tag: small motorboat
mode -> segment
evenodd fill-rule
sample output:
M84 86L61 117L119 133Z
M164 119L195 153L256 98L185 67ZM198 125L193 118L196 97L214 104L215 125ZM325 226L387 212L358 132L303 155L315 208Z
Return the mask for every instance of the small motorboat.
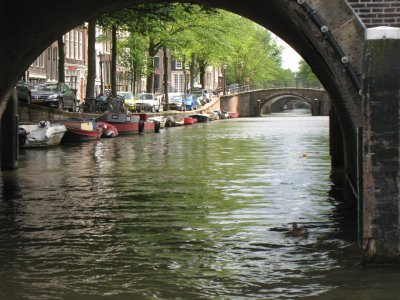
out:
M209 122L209 117L210 119L209 115L205 114L197 114L189 116L192 118L196 118L199 123L202 123Z
M111 138L116 136L118 135L118 131L116 127L109 123L100 121L98 122L96 122L97 127L101 128L102 129L102 133L101 137L107 138Z
M228 113L228 117L231 118L238 118L239 116L240 115L236 112L226 112Z
M184 125L184 118L179 116L175 116L174 119L174 125L175 127Z
M51 121L41 120L37 123L25 122L19 124L19 143L20 147L25 148L47 147L52 146L56 146L60 144L63 137L67 130L63 124L59 123L51 123Z
M196 118L190 117L185 117L184 120L184 125L191 125L198 122Z
M164 129L166 126L166 118L162 116L153 116L155 117L150 117L146 120L154 122L156 124L155 129L156 132L159 132L160 129Z
M66 142L87 141L100 139L103 133L103 129L97 126L95 120L85 120L77 118L69 119L63 122L67 130L61 142Z

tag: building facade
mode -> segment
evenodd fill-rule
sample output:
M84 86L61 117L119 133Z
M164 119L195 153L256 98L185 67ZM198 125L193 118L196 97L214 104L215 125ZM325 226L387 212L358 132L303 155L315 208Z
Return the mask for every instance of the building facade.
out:
M65 81L69 86L77 91L77 99L82 101L85 97L87 80L88 48L88 38L87 23L68 32L63 36L65 59ZM58 61L59 57L59 46L57 42L54 42L34 61L24 75L24 80L28 82L30 86L43 82L50 81L59 81ZM96 38L101 41L96 43L95 47L96 53L96 69L95 92L97 96L103 90L111 89L111 37L109 32L104 32L99 26L96 30ZM190 80L190 73L188 65L184 66L182 60L175 59L171 56L171 52L167 50L168 60L168 86L169 92L176 93L185 93L185 83L187 91L189 88ZM134 83L131 77L127 75L128 71L121 66L117 65L117 91L131 91L136 94L141 92L145 92L147 87L147 78L144 76L137 78ZM153 59L153 63L152 84L151 89L153 93L160 93L163 91L164 69L164 53L160 49ZM221 69L210 66L206 68L203 88L207 89L214 90L220 87ZM201 80L199 74L195 77L197 85Z

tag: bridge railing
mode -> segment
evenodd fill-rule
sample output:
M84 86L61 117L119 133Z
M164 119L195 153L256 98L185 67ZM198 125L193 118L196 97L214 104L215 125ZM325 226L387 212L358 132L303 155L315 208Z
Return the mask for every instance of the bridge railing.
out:
M306 88L319 89L323 90L324 89L322 85L319 81L311 81L303 79L292 79L290 80L284 79L280 80L273 80L265 81L261 83L249 84L236 84L228 86L226 90L227 94L231 94L236 93L255 90L275 88Z

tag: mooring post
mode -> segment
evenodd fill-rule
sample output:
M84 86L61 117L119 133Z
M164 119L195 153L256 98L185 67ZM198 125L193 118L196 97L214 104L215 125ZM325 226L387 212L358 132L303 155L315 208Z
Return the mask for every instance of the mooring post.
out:
M18 124L19 120L18 111L18 100L15 89L13 94L10 98L2 115L1 116L1 170L9 170L16 169L18 166L19 142L18 137Z
M400 214L399 210L400 192L400 171L399 167L400 151L400 57L400 28L382 27L377 27L366 30L366 40L364 52L362 93L363 107L363 192L363 257L365 263L400 263Z

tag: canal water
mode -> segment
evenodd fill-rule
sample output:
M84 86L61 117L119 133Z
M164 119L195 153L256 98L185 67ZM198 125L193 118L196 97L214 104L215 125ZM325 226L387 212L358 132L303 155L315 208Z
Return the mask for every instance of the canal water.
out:
M289 113L262 118L243 118L165 129L161 133L119 137L91 142L63 145L57 148L25 151L21 153L19 170L2 173L0 182L0 299L399 299L400 272L394 268L361 266L355 223L345 218L350 214L342 204L341 187L332 180L328 143L328 118ZM308 236L294 237L289 233L292 221L308 228Z

